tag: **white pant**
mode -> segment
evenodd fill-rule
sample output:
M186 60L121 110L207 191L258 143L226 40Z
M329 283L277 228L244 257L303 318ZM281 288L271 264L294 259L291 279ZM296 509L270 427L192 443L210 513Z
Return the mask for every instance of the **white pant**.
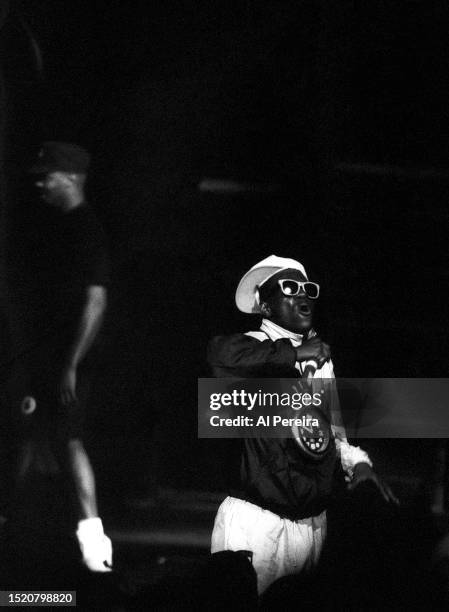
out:
M319 516L293 521L281 518L277 515L254 504L228 496L219 507L216 518L212 535L211 548L212 553L224 550L248 550L253 552L253 565L257 575L259 595L263 592L269 585L282 576L298 573L302 570L316 565L319 559L326 534L326 511L322 512Z

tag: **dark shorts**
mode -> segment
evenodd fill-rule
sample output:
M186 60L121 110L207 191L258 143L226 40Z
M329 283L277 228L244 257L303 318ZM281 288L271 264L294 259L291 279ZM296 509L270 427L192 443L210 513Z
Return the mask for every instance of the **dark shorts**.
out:
M65 440L82 436L90 385L90 368L82 364L77 371L77 383L76 388L77 400L68 405L63 405L59 400L57 390L62 367L62 361L58 353L51 351L45 354L40 351L22 367L18 377L13 400L13 420L19 439L39 437L45 435L53 439ZM23 410L25 397L33 398L35 405L35 409L27 414Z

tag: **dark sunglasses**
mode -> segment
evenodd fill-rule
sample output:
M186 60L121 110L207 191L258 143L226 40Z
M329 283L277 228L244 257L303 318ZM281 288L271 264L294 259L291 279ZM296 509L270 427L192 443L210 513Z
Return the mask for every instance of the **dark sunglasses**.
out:
M304 281L304 282L292 279L279 279L277 282L280 287L282 292L285 296L294 297L299 295L302 290L309 299L317 299L319 296L320 286L316 283L308 281Z

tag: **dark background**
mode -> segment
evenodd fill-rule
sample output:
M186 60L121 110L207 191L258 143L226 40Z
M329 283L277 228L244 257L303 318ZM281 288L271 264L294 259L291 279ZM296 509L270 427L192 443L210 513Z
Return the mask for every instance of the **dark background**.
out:
M34 202L24 171L38 142L44 139L70 140L86 146L94 156L88 191L110 239L114 277L102 356L98 363L89 422L91 448L103 486L130 493L157 481L183 487L221 488L214 446L196 435L196 387L198 375L207 375L204 350L210 336L257 326L235 310L232 294L241 275L257 261L273 253L301 260L324 288L318 330L332 344L336 374L347 376L447 376L447 191L449 14L447 2L401 1L315 1L105 2L21 1L2 4L0 108L1 285L1 348L4 414L8 413L7 379L15 358L25 346L15 305L18 291L26 294L21 270L27 254L27 234L35 222ZM207 177L246 184L239 192L200 189Z

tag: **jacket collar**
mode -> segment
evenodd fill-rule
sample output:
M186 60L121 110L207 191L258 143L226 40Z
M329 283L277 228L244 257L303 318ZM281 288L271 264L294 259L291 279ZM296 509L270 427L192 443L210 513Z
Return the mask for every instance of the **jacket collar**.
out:
M297 344L301 344L304 336L300 334L287 330L276 324L270 320L264 318L261 325L260 330L267 334L270 339L274 341L283 338L287 338L291 340Z

